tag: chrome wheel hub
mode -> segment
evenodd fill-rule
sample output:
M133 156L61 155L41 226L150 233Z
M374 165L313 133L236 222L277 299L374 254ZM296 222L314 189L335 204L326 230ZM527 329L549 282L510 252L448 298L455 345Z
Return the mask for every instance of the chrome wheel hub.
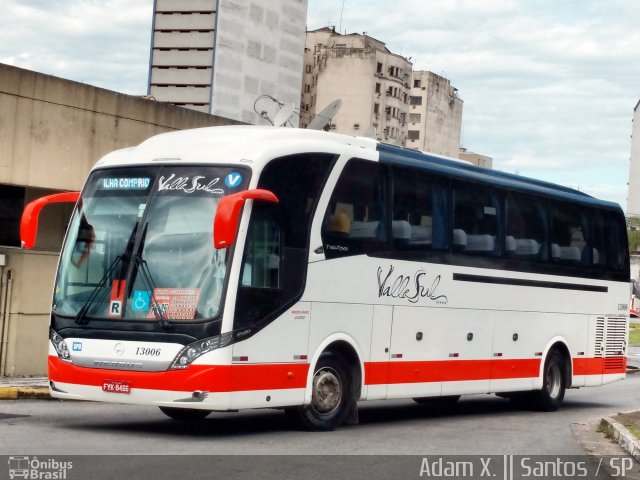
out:
M546 387L548 393L551 398L556 399L559 395L561 388L562 377L561 373L560 368L556 363L552 363L549 367L547 372Z
M334 370L330 369L322 369L315 373L313 381L313 386L312 405L315 410L322 414L328 414L335 410L340 405L342 394L342 388L340 380Z

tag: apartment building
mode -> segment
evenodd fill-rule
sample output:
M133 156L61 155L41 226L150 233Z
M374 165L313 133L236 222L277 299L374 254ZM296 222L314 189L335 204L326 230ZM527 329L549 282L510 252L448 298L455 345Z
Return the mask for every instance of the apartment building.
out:
M413 71L409 102L407 139L406 146L408 147L456 158L458 158L461 136L463 101L459 98L457 88L453 87L448 79L428 71Z
M148 87L148 93L157 100L251 124L266 123L254 110L254 103L260 95L270 95L285 103L299 103L303 63L307 0L271 0L267 2L239 0L155 0ZM272 115L279 106L271 101L259 107ZM297 118L292 118L292 122L297 123Z
M407 134L407 119L412 63L403 56L390 52L382 42L365 34L339 34L331 28L322 28L307 32L304 56L304 69L300 107L301 112L300 125L305 128L316 114L333 101L339 98L343 101L343 105L331 122L329 128L337 132L352 135L364 135L370 127L378 140L404 146Z

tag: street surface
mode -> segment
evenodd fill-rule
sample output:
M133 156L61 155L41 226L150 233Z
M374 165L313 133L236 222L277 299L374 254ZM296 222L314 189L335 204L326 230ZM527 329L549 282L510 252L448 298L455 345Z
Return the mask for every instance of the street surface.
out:
M283 413L276 410L244 411L236 413L214 413L198 424L179 423L164 416L157 408L84 402L36 400L0 401L0 455L123 454L209 454L227 455L320 454L335 455L346 454L437 455L456 454L551 454L556 455L585 453L573 434L574 430L594 419L607 415L640 408L640 374L632 374L622 381L604 386L567 391L564 408L557 412L549 413L516 410L508 401L492 395L478 395L463 397L453 412L437 413L410 401L362 402L360 408L360 425L343 427L331 433L312 433L299 431L287 422Z

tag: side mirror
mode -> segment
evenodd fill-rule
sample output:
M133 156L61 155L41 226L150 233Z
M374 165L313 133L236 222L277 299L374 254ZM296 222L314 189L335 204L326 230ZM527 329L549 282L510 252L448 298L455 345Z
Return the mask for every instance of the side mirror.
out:
M43 207L55 203L76 203L80 196L80 192L65 192L51 195L39 198L29 203L26 207L22 215L20 227L20 233L22 248L31 249L35 246L38 224L39 214Z
M214 241L214 247L217 249L227 248L234 244L237 231L240 211L246 200L259 200L276 203L280 201L271 191L260 189L253 189L240 192L224 197L220 201L218 205L214 220L214 229L213 233Z

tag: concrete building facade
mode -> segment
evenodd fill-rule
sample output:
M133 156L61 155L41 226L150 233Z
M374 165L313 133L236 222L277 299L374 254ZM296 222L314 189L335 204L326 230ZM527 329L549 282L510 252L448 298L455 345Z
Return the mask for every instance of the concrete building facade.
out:
M490 157L473 152L467 150L466 148L460 147L459 149L458 158L469 162L477 166L491 169L492 165L493 159Z
M254 102L261 95L270 95L285 103L298 103L303 65L307 0L272 0L266 2L239 0L155 0L148 93L160 102L166 102L251 124L266 123L254 110ZM272 115L278 106L270 101L258 107ZM297 127L297 117L291 120Z
M630 163L628 187L627 206L627 215L630 216L640 217L640 100L634 108L632 124Z
M453 87L448 79L428 71L413 71L409 102L407 139L406 146L412 148L457 158L459 151L461 136L463 101L459 98L457 88Z
M61 204L46 207L41 217L35 251L20 249L19 222L24 206L31 200L51 193L81 189L89 171L101 156L115 149L136 145L152 135L179 129L238 123L206 114L110 91L6 65L0 64L0 376L43 375L46 371L48 328L53 285L59 252L72 206Z
M406 119L408 106L412 64L409 60L388 50L383 42L364 34L341 35L328 27L307 32L304 61L304 71L300 104L301 114L301 126L306 127L318 112L338 98L343 100L343 105L331 122L330 130L349 135L363 135L369 127L375 128L375 137L381 141L404 146L407 130Z

